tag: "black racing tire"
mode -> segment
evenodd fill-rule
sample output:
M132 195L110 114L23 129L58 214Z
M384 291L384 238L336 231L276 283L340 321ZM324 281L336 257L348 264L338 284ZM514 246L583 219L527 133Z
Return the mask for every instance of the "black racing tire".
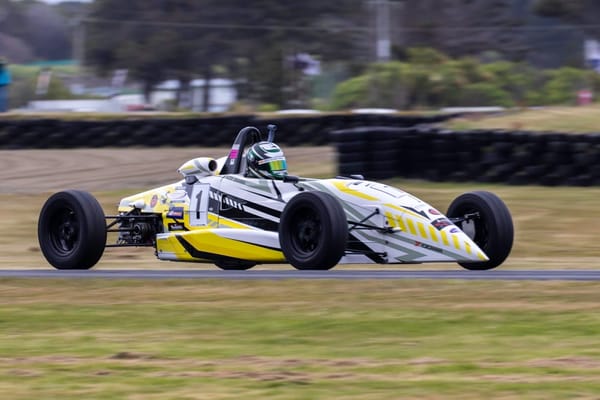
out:
M514 230L512 218L509 210L503 201L493 193L484 191L475 191L460 195L451 204L446 215L450 218L455 218L476 212L480 213L480 218L474 220L474 231L470 234L466 232L471 238L485 253L489 257L489 261L476 263L458 262L463 268L470 270L489 270L501 265L508 256L512 248L514 237ZM462 229L461 223L456 224Z
M290 200L284 209L280 220L279 231L279 237L281 248L288 262L300 270L328 270L335 266L344 254L348 237L348 225L346 215L339 201L328 193L313 191L299 193Z
M215 261L215 265L221 269L226 270L232 270L236 271L247 270L255 266L257 264L252 262L242 261L235 261L223 260Z
M38 222L38 238L41 250L48 262L57 269L83 270L91 268L98 262L102 255L106 244L106 226L104 213L99 203L90 193L76 190L70 190L56 193L48 199L41 210Z

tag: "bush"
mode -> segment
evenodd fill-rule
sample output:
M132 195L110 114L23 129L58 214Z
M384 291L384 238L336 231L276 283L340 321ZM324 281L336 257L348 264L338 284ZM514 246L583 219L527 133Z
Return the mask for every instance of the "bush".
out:
M353 108L359 106L370 106L365 100L368 93L369 85L369 78L366 74L362 76L356 77L345 81L337 85L334 92L332 102L332 109L342 109Z
M258 111L261 112L274 112L278 110L279 110L279 106L275 104L265 103L258 105Z
M461 106L496 106L511 107L515 105L510 95L506 91L491 83L485 83L475 83L466 85L461 92Z
M590 86L589 72L569 67L564 67L557 70L546 72L549 78L543 88L544 95L548 104L557 104L573 102L576 100L576 95L579 90L589 88Z
M437 50L430 48L411 48L407 50L408 59L409 63L413 64L430 65L434 65L443 63L449 60L447 56Z
M473 58L465 58L453 60L434 50L428 49L408 49L408 62L394 62L373 64L364 74L342 82L335 88L330 109L338 109L362 107L378 107L404 109L427 107L466 106L518 106L572 103L578 90L585 88L600 92L600 76L592 71L566 67L557 70L543 71L537 70L527 64L499 61L484 64Z

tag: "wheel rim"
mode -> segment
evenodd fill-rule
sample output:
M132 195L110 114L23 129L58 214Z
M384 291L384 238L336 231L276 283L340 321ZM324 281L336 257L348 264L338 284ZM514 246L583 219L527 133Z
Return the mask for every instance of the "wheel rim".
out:
M293 219L292 243L296 250L302 253L308 254L316 250L320 242L322 227L322 222L320 217L314 210L305 208L298 211L298 212Z
M71 253L78 244L80 228L76 214L71 208L61 208L55 212L51 219L49 237L52 244L58 253L63 255Z
M472 208L466 208L459 211L459 215L463 215L475 213L479 213L479 218L474 219L470 220L469 226L463 230L463 223L461 223L460 228L482 249L486 247L488 240L488 227L485 219L480 210Z

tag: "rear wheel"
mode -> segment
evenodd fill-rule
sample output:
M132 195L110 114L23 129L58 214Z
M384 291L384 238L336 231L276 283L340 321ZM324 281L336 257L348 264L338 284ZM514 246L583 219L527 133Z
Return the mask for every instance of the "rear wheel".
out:
M240 261L232 260L234 261L226 260L220 260L215 262L215 265L220 268L224 270L247 270L255 266L257 264L255 263L244 261Z
M292 198L283 211L280 222L279 231L280 244L287 261L296 268L302 270L326 270L335 266L344 254L348 235L348 227L346 215L339 201L331 195L321 192L303 192Z
M455 222L488 256L489 260L484 262L469 263L461 262L460 265L469 270L487 270L500 266L508 256L512 248L514 233L513 223L510 212L502 200L493 193L484 191L476 191L463 194L455 199L451 204L446 215L450 218L462 218L468 215L477 215L462 222Z
M106 242L106 225L103 211L97 200L90 193L74 190L55 193L45 203L41 211L38 222L38 238L41 250L48 262L57 269L88 269L95 265L103 254Z

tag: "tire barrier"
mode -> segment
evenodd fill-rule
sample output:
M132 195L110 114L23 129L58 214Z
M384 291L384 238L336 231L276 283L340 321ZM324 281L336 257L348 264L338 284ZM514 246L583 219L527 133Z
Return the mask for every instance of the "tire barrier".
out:
M453 115L423 116L384 115L370 114L336 114L330 115L300 117L296 116L268 118L251 115L241 115L217 117L185 118L154 118L93 121L89 120L76 121L53 119L39 119L0 120L0 149L118 147L136 146L141 147L170 146L206 146L210 147L229 146L241 128L254 125L266 133L268 123L278 125L277 142L288 146L305 145L321 145L330 143L330 132L340 127L351 128L363 126L381 126L404 127L418 124L439 122L453 117Z
M404 128L374 127L362 127L331 132L331 139L337 148L338 160L338 171L340 175L362 174L368 179L380 179L400 177L433 181L472 181L520 185L524 184L585 186L600 185L600 134L567 134L551 132L512 132L497 130L486 131L482 130L458 132L423 126Z

